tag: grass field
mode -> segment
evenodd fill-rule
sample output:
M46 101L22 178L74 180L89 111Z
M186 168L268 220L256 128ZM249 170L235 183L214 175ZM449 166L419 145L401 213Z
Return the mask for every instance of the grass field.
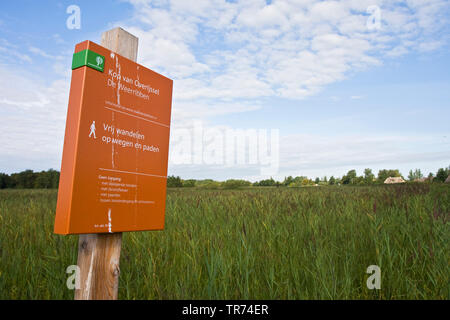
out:
M124 234L121 264L119 298L124 299L450 299L449 274L450 186L421 184L364 187L270 188L252 188L241 190L217 190L173 189L168 191L165 231L132 233ZM0 299L73 299L73 292L66 287L66 267L76 263L78 236L60 236L52 234L57 190L1 190L0 195ZM369 265L378 265L381 269L381 290L369 290L366 286L367 275L366 270Z

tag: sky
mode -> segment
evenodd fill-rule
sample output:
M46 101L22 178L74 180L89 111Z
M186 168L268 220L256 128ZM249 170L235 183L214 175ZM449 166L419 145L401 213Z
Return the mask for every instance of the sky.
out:
M242 1L125 0L105 1L18 1L0 2L0 172L11 173L29 169L35 170L60 169L70 83L72 54L76 44L85 40L100 42L102 32L119 26L140 38L137 62L174 80L169 166L168 175L179 175L184 179L247 179L253 181L271 177L280 180L289 175L314 177L339 176L354 168L360 176L365 168L372 168L375 174L381 169L398 169L406 177L410 169L420 168L425 175L450 165L450 50L450 2L445 0L421 1L417 0L271 1L250 0ZM226 143L234 134L246 142L240 148ZM74 18L73 6L79 7L79 26ZM251 140L251 133L257 133L257 140Z

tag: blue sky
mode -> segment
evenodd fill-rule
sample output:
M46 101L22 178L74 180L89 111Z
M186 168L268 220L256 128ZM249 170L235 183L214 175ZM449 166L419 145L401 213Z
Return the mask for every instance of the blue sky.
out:
M1 1L0 9L0 171L9 173L28 169L43 170L60 167L70 79L71 56L76 43L86 40L100 41L101 33L119 25L140 38L138 62L174 80L171 152L168 172L186 178L212 178L220 180L231 178L261 179L269 176L261 171L261 164L233 164L182 163L176 160L183 143L178 137L198 123L220 135L228 130L279 130L277 170L269 175L282 180L286 175L339 176L354 168L360 175L364 169L398 168L406 176L409 169L420 168L425 174L450 165L450 73L449 33L450 3L444 0L418 1L347 0L343 1L170 1L123 0L119 1ZM65 24L69 16L65 11L69 5L78 5L81 11L81 29L69 30Z

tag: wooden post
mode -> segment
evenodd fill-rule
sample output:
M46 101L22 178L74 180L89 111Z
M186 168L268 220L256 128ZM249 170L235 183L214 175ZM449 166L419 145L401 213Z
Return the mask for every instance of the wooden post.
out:
M120 270L119 266L122 237L122 233L115 233L111 234L85 234L79 236L78 259L77 263L80 268L80 289L75 290L75 300L116 300L118 297L118 287ZM105 32L102 35L101 45L118 54L136 62L138 49L138 38L120 28L116 28Z

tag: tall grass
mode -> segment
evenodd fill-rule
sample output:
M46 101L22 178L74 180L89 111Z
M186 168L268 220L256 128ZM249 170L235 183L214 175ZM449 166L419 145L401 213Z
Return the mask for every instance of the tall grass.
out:
M173 189L168 192L165 231L124 233L119 294L120 299L450 299L449 277L450 191L449 185L415 185L359 187L277 188L253 188L242 190L217 190ZM56 199L56 191L36 190L7 190L0 192L0 299L73 299L73 292L66 288L66 267L76 263L77 237L52 235ZM366 270L369 265L378 265L381 269L381 290L369 290L366 285L367 275Z

